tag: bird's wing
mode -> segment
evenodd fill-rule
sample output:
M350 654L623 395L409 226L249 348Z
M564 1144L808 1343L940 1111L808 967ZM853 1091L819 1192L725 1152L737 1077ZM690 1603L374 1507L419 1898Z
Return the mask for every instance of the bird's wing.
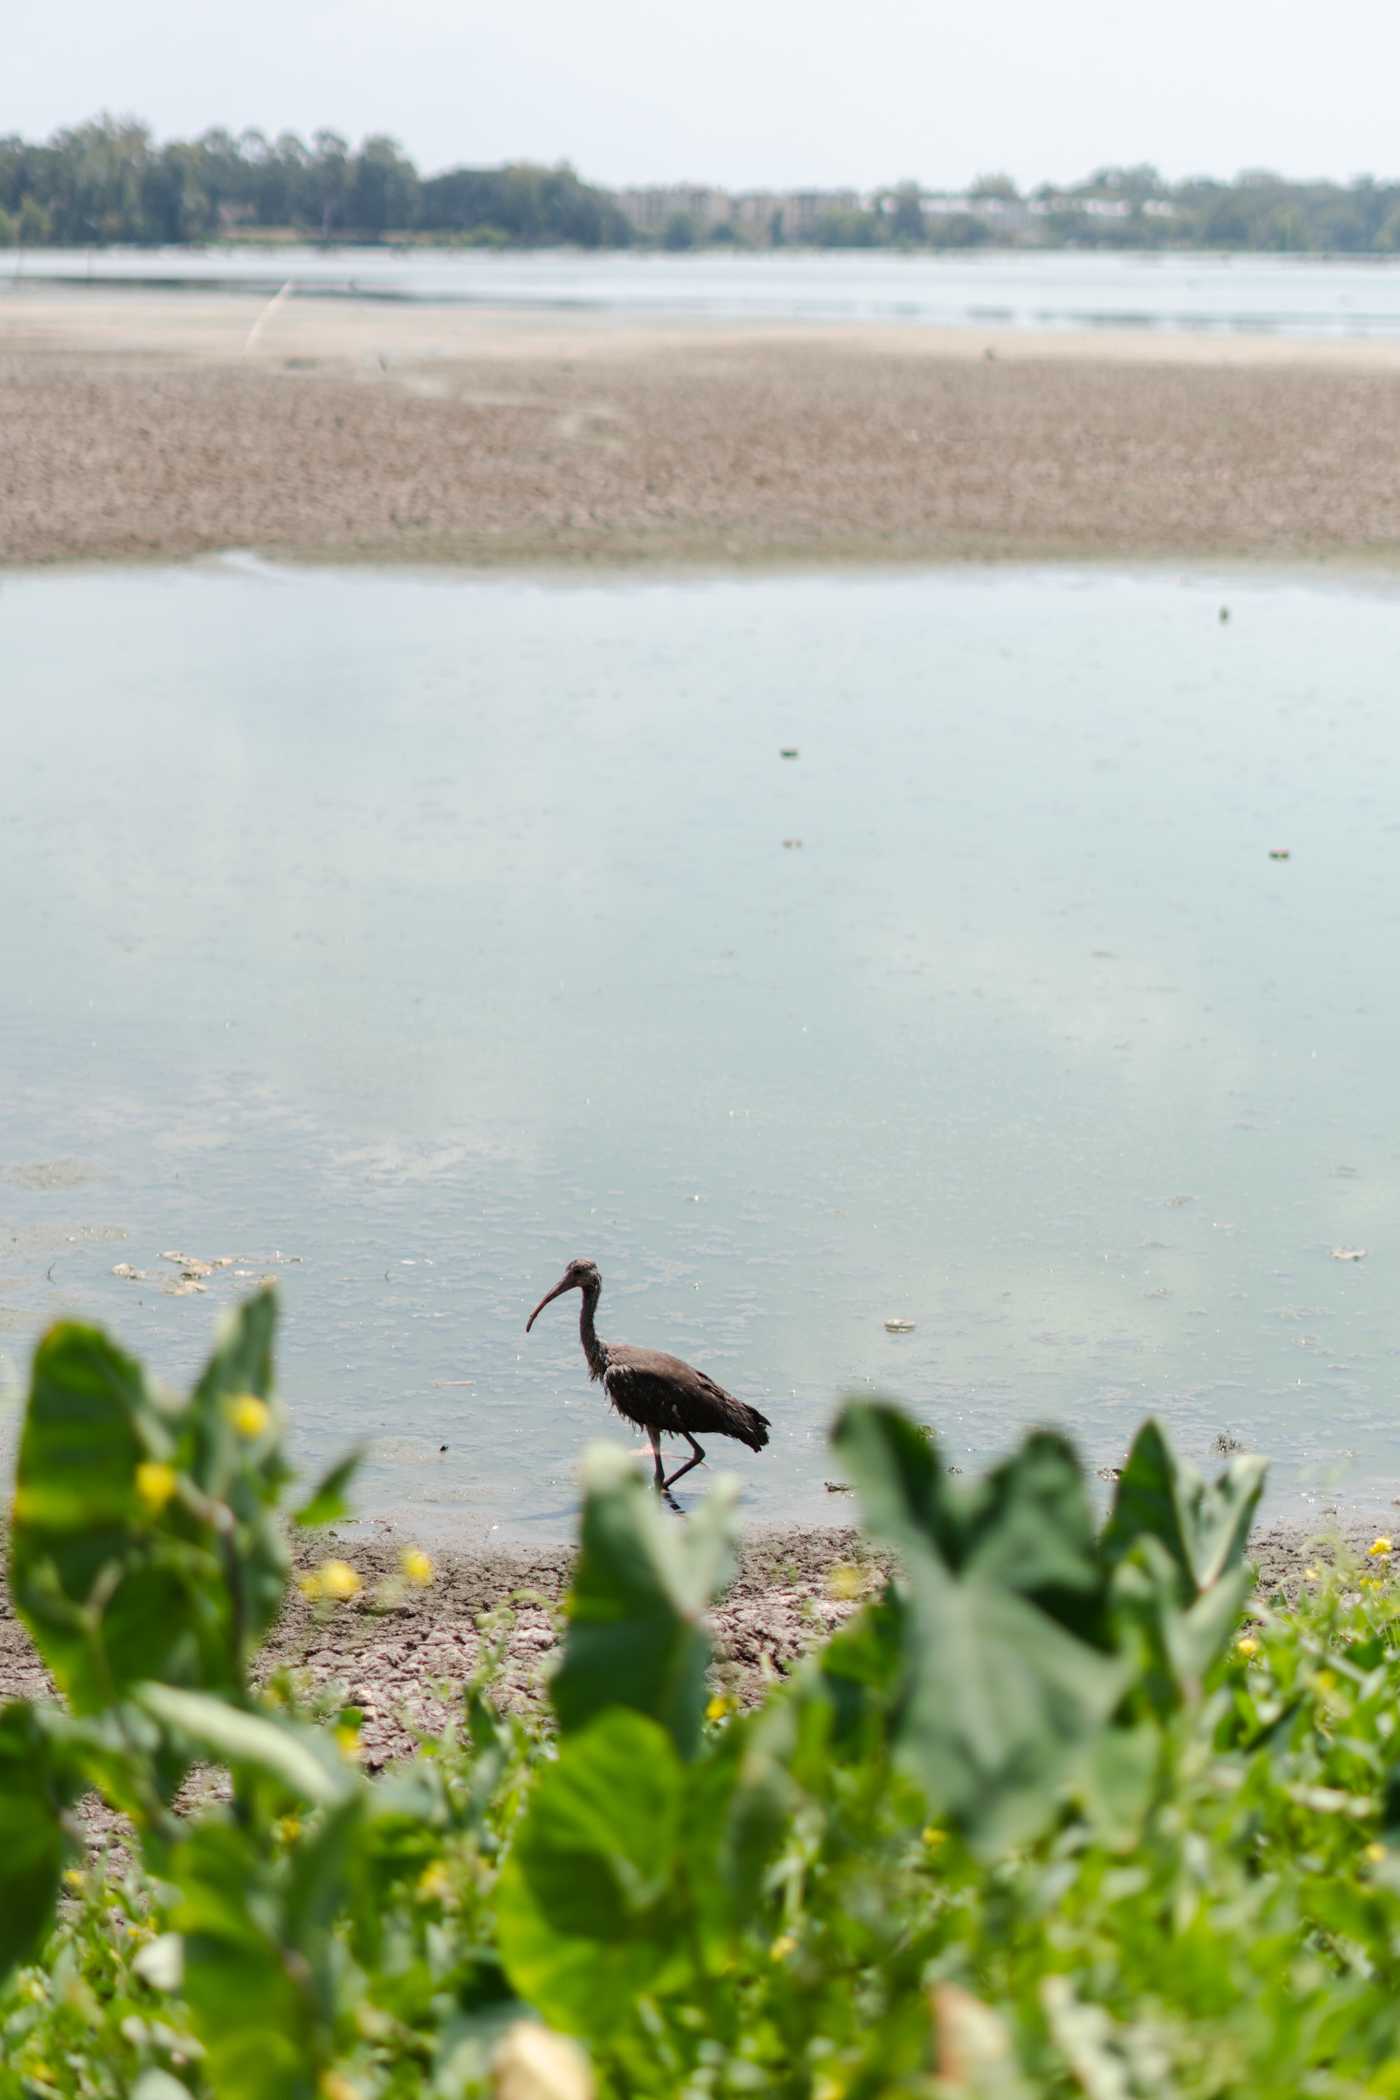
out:
M617 1399L631 1418L665 1431L738 1435L749 1442L753 1411L702 1371L665 1352L626 1345L610 1345L606 1378L610 1393L617 1380Z

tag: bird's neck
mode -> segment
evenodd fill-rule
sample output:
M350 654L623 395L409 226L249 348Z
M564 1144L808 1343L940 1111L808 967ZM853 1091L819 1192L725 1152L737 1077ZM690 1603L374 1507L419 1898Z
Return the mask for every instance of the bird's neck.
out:
M599 1288L583 1291L580 1318L580 1339L591 1375L595 1380L601 1377L607 1362L606 1346L598 1337L594 1322L594 1314L599 1295Z

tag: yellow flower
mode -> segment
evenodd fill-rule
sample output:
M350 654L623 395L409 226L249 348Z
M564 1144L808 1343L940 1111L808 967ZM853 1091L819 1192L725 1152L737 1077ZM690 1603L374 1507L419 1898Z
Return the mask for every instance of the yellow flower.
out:
M46 1996L44 1981L38 1973L30 1971L23 1976L19 1986L20 1994L28 2003L40 2003Z
M1372 1842L1365 1847L1363 1855L1367 1862L1374 1865L1382 1864L1387 1856L1386 1848L1381 1842Z
M724 1694L716 1692L709 1700L704 1714L708 1721L714 1722L724 1718L732 1710L730 1701Z
M864 1578L859 1568L849 1564L839 1564L830 1570L826 1584L827 1592L835 1601L852 1601L860 1597L864 1589Z
M1314 1680L1315 1689L1325 1695L1335 1689L1337 1681L1334 1673L1329 1670L1324 1669L1318 1672Z
M85 1886L85 1876L81 1869L69 1868L63 1873L63 1881L66 1888L73 1893L83 1893Z
M1376 1558L1388 1556L1392 1550L1392 1542L1389 1537L1382 1535L1375 1538L1367 1550L1368 1557Z
M335 1740L343 1755L348 1759L353 1759L358 1756L361 1746L361 1734L358 1728L349 1724L343 1724L335 1729Z
M400 1557L401 1571L410 1583L418 1587L427 1587L434 1581L434 1571L432 1559L419 1548L405 1548Z
M318 1600L324 1593L322 1577L318 1571L309 1571L298 1578L297 1586L302 1595L312 1601Z
M783 1934L774 1941L770 1948L770 1957L775 1963L787 1960L796 1949L797 1941L792 1934Z
M1358 1588L1369 1591L1378 1591L1383 1587L1380 1578L1364 1576L1359 1579Z
M1251 1659L1259 1653L1260 1643L1254 1636L1246 1635L1239 1638L1236 1643L1237 1652L1246 1659Z
M285 1815L278 1819L274 1827L276 1835L280 1842L289 1845L295 1842L301 1833L301 1824L297 1816Z
M921 1841L925 1848L931 1851L938 1849L945 1843L947 1834L944 1830L931 1826L926 1826L921 1834Z
M226 1405L228 1417L237 1435L249 1440L257 1439L265 1433L271 1421L271 1411L266 1402L250 1392L229 1399Z
M416 1886L416 1893L419 1900L425 1902L443 1901L451 1891L451 1881L445 1863L440 1860L433 1860L425 1867L419 1877Z
M142 1461L135 1468L135 1486L138 1497L149 1514L154 1516L160 1513L175 1493L178 1483L178 1476L174 1468L165 1463L156 1461Z
M1320 1579L1318 1569L1314 1566L1310 1565L1303 1570L1303 1580L1310 1582L1315 1582Z
M361 1588L360 1577L349 1563L342 1560L332 1559L322 1564L319 1573L321 1593L340 1601L345 1601L354 1597Z

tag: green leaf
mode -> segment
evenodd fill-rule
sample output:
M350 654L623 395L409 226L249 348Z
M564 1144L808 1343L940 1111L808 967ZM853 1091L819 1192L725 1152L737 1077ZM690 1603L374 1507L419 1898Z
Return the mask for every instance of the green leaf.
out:
M246 1393L268 1401L273 1389L273 1347L277 1318L276 1291L266 1287L224 1314L220 1322L215 1348L190 1397L190 1412L195 1432L194 1475L203 1492L224 1500L245 1457L225 1403Z
M1236 1456L1214 1484L1209 1484L1173 1452L1158 1424L1149 1418L1138 1432L1116 1489L1113 1508L1103 1536L1103 1551L1111 1563L1124 1559L1144 1535L1160 1541L1180 1571L1183 1604L1243 1563L1248 1536L1265 1480L1267 1461L1255 1456Z
M932 1802L960 1825L983 1855L1036 1834L1055 1812L1060 1789L1107 1722L1128 1680L1125 1666L1062 1629L1018 1595L975 1578L955 1582L927 1559L910 1572L908 1674L897 1736L902 1760L924 1785Z
M654 1989L682 1943L683 1921L672 1888L680 1839L685 1770L667 1732L655 1722L618 1707L564 1741L557 1762L541 1771L497 1885L497 1915L503 1964L512 1986L553 2024L577 2034L603 2036L632 2016L636 1998Z
M10 1576L16 1607L62 1691L78 1714L99 1711L143 1678L241 1693L249 1649L275 1618L283 1595L288 1557L273 1508L285 1472L277 1437L241 1438L227 1415L226 1388L244 1373L265 1378L275 1307L267 1293L233 1316L194 1401L184 1407L165 1405L151 1390L140 1368L97 1329L66 1323L48 1332L36 1353L18 1460Z
M69 1852L61 1821L62 1811L81 1789L57 1758L40 1713L27 1701L16 1701L0 1709L0 1975L33 1955L50 1927L65 1857Z
M362 1462L363 1448L358 1447L324 1475L307 1500L294 1513L293 1522L300 1527L314 1528L342 1520L353 1514L345 1491Z
M328 2056L330 2011L324 1977L324 1947L295 1945L287 1936L280 1891L260 1835L210 1818L191 1826L163 1864L162 1877L176 1892L170 1920L184 1947L183 1995L206 2055L206 2086L222 2100L315 2100L319 2068Z
M1106 1621L1104 1578L1097 1565L1086 1495L1074 1457L1060 1439L1037 1433L973 1490L960 1492L948 1481L926 1441L898 1412L880 1403L856 1403L844 1410L834 1440L844 1470L859 1491L868 1528L900 1556L904 1646L894 1733L900 1760L920 1781L936 1811L956 1822L983 1854L1032 1835L1053 1815L1063 1786L1086 1756L1124 1691L1126 1665L1083 1633L1100 1635Z
M359 1784L356 1774L341 1759L324 1732L299 1726L267 1714L248 1712L212 1696L158 1684L143 1684L134 1689L133 1704L206 1754L234 1768L259 1772L311 1805L341 1803Z
M737 1491L731 1482L719 1482L699 1510L683 1524L667 1511L624 1454L611 1447L596 1447L587 1457L581 1548L575 1571L563 1658L550 1690L562 1733L574 1733L612 1707L630 1708L662 1724L684 1758L695 1754L702 1735L709 1642L702 1615L734 1567L733 1512Z

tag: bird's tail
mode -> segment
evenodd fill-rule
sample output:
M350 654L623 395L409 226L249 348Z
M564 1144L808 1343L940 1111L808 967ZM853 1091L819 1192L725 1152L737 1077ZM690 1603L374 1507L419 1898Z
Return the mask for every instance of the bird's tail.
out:
M768 1418L754 1408L746 1405L743 1410L742 1425L736 1432L741 1441L754 1451L762 1450L768 1443L770 1426Z

